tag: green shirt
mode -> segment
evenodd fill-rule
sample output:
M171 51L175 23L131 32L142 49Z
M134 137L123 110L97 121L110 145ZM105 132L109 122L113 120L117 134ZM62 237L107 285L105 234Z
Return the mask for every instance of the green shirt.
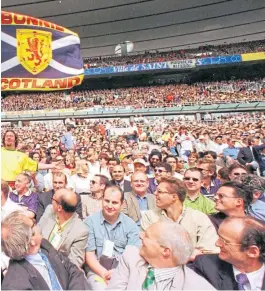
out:
M187 195L184 202L184 206L189 207L196 210L200 211L208 215L208 214L212 214L217 212L215 209L215 203L210 199L201 194L199 194L195 200L191 200L189 196Z

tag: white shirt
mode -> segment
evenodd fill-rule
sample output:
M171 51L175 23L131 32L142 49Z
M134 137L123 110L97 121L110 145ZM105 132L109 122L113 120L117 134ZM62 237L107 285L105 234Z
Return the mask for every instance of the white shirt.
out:
M48 191L53 189L53 177L52 173L47 173L44 177L44 189L45 187L46 191ZM71 182L71 177L67 174L66 173L67 180L67 184L66 188L73 188L71 189L75 188L73 186L72 180Z
M252 290L259 291L263 290L261 289L262 287L265 270L265 264L263 264L261 268L256 271L248 273L246 273L249 283L248 283L244 285L243 286L245 290ZM235 278L236 280L236 275L240 274L241 272L233 266L233 270Z
M100 166L98 161L96 161L96 162L92 164L89 162L88 163L89 173L93 175L91 176L97 175L95 174L99 174L99 170Z
M1 221L10 214L15 211L23 211L24 213L24 209L21 206L14 202L9 198L8 198L4 205L1 208Z
M92 174L87 174L89 175L85 178L86 177L81 177L77 174L76 174L72 176L71 177L71 178L73 185L74 188L73 188L76 193L79 194L83 192L87 193L90 192L90 181L91 181L93 177Z

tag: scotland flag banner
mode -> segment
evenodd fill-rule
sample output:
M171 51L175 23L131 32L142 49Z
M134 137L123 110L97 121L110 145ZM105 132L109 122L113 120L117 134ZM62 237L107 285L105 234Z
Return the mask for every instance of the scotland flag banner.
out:
M68 89L81 84L84 76L83 61L80 52L80 40L77 34L61 26L42 20L32 17L14 13L1 11L1 44L2 48L1 53L1 74L1 88L3 91L18 90L36 90L40 91L63 90Z

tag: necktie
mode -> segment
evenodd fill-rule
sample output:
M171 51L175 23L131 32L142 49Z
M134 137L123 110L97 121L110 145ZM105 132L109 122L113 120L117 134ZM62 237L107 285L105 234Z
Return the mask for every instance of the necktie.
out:
M149 268L147 275L142 285L142 290L148 290L149 288L154 282L155 281L154 270L153 268Z
M244 285L248 283L249 281L246 274L241 273L237 275L236 276L236 280L238 284L238 289L241 290L245 290L243 286Z
M50 279L52 288L52 290L61 290L59 291L63 290L59 282L55 272L52 267L47 257L47 256L42 253L39 253L46 265L47 266Z

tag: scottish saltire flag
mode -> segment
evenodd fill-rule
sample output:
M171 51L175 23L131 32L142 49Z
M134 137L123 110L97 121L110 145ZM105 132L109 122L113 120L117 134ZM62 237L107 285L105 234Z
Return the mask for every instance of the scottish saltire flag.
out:
M61 26L39 19L19 14L2 11L1 14L1 62L2 60L1 69L1 88L3 91L10 90L63 90L71 88L76 85L81 84L84 76L83 61L80 52L80 40L77 34Z

